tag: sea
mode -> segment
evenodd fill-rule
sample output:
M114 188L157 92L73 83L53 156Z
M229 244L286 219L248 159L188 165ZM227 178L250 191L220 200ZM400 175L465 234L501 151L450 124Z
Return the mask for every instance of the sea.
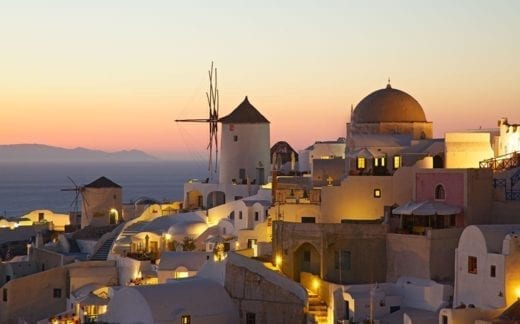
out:
M37 209L49 209L55 212L68 213L75 209L74 199L75 191L64 191L60 189L70 189L76 187L69 178L79 186L87 184L102 176L109 178L123 187L123 202L131 202L143 197L153 198L160 201L177 201L183 199L183 184L190 179L204 179L208 176L207 165L200 161L152 161L148 162L24 162L20 163L8 162L0 162L0 215L9 218L15 218Z

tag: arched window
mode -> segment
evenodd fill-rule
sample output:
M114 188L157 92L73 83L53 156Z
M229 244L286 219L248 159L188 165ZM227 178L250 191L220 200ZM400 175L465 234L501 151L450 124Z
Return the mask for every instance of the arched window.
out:
M435 188L435 200L445 200L445 190L443 185L442 184L438 184Z

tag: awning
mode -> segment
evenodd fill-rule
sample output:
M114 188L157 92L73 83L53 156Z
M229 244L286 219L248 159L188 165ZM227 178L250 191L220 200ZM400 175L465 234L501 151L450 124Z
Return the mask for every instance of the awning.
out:
M392 214L413 215L423 216L436 215L452 215L459 214L462 210L458 207L454 206L438 201L430 201L416 202L410 201L402 206L395 208L392 212Z

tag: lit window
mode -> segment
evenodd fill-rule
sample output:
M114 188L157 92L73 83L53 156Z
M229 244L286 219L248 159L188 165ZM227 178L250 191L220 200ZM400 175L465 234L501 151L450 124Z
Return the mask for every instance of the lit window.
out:
M373 194L374 198L381 198L381 189L374 189L374 190Z
M396 169L397 169L401 167L401 156L396 155L396 156L393 157L393 168Z
M445 190L443 185L441 184L440 184L435 187L435 199L438 200L445 200Z
M374 161L374 166L377 167L379 166L384 167L386 163L385 162L385 157L381 157L379 158L375 158Z
M188 278L189 276L189 272L187 271L176 271L175 274L175 278L177 279L184 278Z
M191 324L191 316L189 315L182 315L181 318L181 324Z
M496 267L495 265L491 265L490 268L490 277L491 277L495 278L496 276Z
M477 258L473 256L468 256L468 273L477 274Z
M357 168L360 169L364 169L366 166L366 159L363 157L358 157L357 160Z

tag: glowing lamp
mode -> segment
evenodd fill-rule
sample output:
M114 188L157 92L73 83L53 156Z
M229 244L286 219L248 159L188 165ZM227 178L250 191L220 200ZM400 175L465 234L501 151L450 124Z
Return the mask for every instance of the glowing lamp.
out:
M520 300L520 286L517 286L515 289L515 294L518 300L519 298Z
M319 287L319 283L318 279L314 278L312 282L313 289L316 291L317 291Z
M282 264L282 257L279 255L277 255L275 259L275 261L276 267L280 268Z

